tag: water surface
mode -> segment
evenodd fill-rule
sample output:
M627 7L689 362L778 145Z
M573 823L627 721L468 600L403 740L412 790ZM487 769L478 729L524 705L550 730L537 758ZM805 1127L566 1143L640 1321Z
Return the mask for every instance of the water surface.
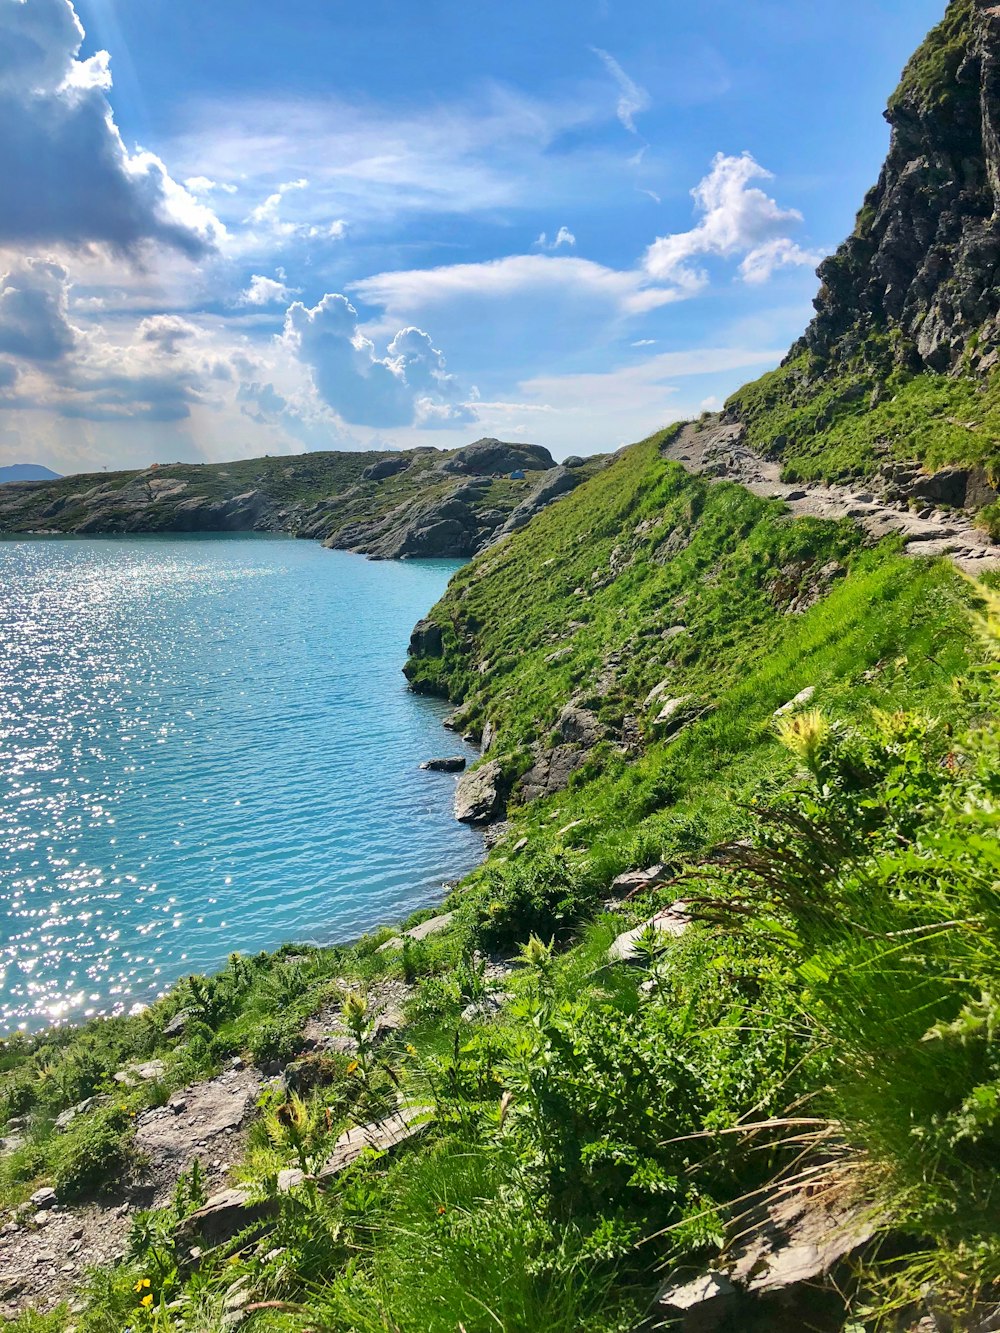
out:
M289 538L220 537L0 541L0 1030L131 1008L188 972L215 969L232 952L274 948L284 940L343 940L435 898L443 881L471 867L480 855L480 839L451 818L452 778L417 771L419 761L462 745L440 727L443 705L408 694L400 671L410 628L441 594L458 562L377 563Z

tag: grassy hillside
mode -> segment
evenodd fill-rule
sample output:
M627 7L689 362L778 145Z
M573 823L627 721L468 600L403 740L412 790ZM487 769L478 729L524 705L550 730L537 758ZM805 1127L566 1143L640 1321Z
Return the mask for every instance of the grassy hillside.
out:
M932 471L951 465L982 467L992 481L1000 483L1000 384L993 375L985 378L925 372L916 375L890 365L879 372L859 361L856 368L824 369L810 363L807 352L737 391L726 406L747 424L748 443L760 453L781 458L788 481L871 476L883 462L916 459Z
M726 1234L732 1203L786 1171L805 1146L782 1125L808 1107L816 1162L847 1161L909 1262L867 1268L827 1328L891 1328L895 1305L920 1312L921 1286L931 1280L941 1304L961 1310L998 1276L992 1168L996 1110L992 1004L996 951L996 708L970 608L977 596L943 564L903 559L891 544L866 550L850 525L795 520L733 486L710 486L662 460L659 436L631 448L528 527L463 568L431 616L442 629L442 653L410 664L417 684L449 694L470 729L495 728L491 751L511 789L510 828L484 864L453 892L450 930L380 953L388 928L349 947L234 960L218 979L186 981L144 1013L0 1047L0 1121L23 1120L25 1144L0 1158L0 1189L9 1205L51 1180L67 1205L107 1190L113 1198L146 1171L134 1143L135 1116L234 1056L285 1067L232 1174L272 1208L272 1218L193 1258L174 1226L204 1199L204 1180L189 1174L168 1210L137 1216L127 1261L93 1276L77 1308L14 1320L17 1332L171 1330L272 1329L421 1333L634 1330L670 1266L709 1262ZM425 1134L393 1155L371 1155L324 1187L312 1177L343 1128L384 1115L400 1102L431 1108ZM571 698L604 728L563 791L521 806L518 785L527 764L552 743L566 744L558 723ZM613 937L683 894L698 920L679 940L649 939L634 967L608 961ZM305 1051L301 1033L309 1013L340 1008L354 1051ZM647 693L661 682L697 702L686 725L669 735ZM663 862L665 883L615 904L610 882L619 872ZM403 1030L377 1042L374 1007L388 985L405 995ZM110 1077L126 1060L162 1058L159 1079L128 1090ZM111 1099L57 1133L54 1115L95 1092ZM817 693L779 724L772 714L807 685ZM300 1165L305 1183L279 1196L277 1171ZM190 1015L181 1035L164 1037L164 1024L183 1009ZM500 977L486 957L518 959ZM768 1132L730 1132L774 1119Z

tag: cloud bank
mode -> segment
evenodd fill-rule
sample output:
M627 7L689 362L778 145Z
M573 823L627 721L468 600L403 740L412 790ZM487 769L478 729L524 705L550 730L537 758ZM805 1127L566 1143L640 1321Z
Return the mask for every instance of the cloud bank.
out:
M125 254L150 241L169 246L195 259L213 249L223 230L212 212L170 176L163 162L150 152L129 153L117 128L107 96L111 83L108 52L101 51L83 62L77 59L85 34L70 0L0 0L0 191L4 200L0 213L0 243L78 247L100 244Z

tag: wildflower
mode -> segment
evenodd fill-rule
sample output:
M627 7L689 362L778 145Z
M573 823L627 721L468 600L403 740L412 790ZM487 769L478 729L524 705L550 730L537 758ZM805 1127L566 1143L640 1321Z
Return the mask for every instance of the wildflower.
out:
M359 1069L359 1062L356 1060L352 1060L348 1065L346 1070L347 1074L353 1074Z
M344 998L342 1006L342 1013L349 1027L353 1029L364 1023L368 1010L368 1003L364 996L356 991L348 991Z
M439 1205L437 1211L439 1216L446 1214L446 1207L443 1205Z
M149 1278L142 1278L137 1281L134 1286L134 1290L138 1293L144 1289L149 1288L151 1284Z
M830 734L830 724L819 710L813 709L799 714L783 716L777 723L778 738L785 747L800 758L806 766L815 774L822 750Z
M411 1044L407 1044L406 1049L406 1053L411 1056L417 1056L417 1050L415 1046Z
M153 1297L151 1293L148 1293L141 1298L140 1304L145 1307L148 1308L153 1304Z

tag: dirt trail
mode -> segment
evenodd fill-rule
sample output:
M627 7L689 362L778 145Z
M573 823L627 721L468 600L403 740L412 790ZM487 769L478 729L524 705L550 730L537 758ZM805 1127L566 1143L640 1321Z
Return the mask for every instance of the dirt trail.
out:
M30 1205L0 1217L0 1317L13 1318L28 1305L46 1311L68 1296L89 1267L114 1263L125 1254L133 1213L145 1208L165 1206L169 1201L179 1176L198 1156L204 1168L208 1193L226 1184L230 1166L241 1158L247 1126L252 1118L264 1075L237 1062L216 1077L174 1092L165 1106L145 1111L136 1122L137 1146L149 1156L150 1171L142 1183L100 1203L66 1206L57 1204L38 1209Z
M848 517L856 521L876 540L897 532L907 537L905 553L916 556L948 556L964 571L975 576L1000 565L1000 545L992 544L965 512L936 510L929 506L915 513L908 505L885 502L872 490L830 484L781 482L781 463L759 457L743 443L744 429L741 423L727 424L715 420L688 424L663 451L664 457L682 464L689 471L712 479L736 482L755 494L784 501L792 515L836 519Z

